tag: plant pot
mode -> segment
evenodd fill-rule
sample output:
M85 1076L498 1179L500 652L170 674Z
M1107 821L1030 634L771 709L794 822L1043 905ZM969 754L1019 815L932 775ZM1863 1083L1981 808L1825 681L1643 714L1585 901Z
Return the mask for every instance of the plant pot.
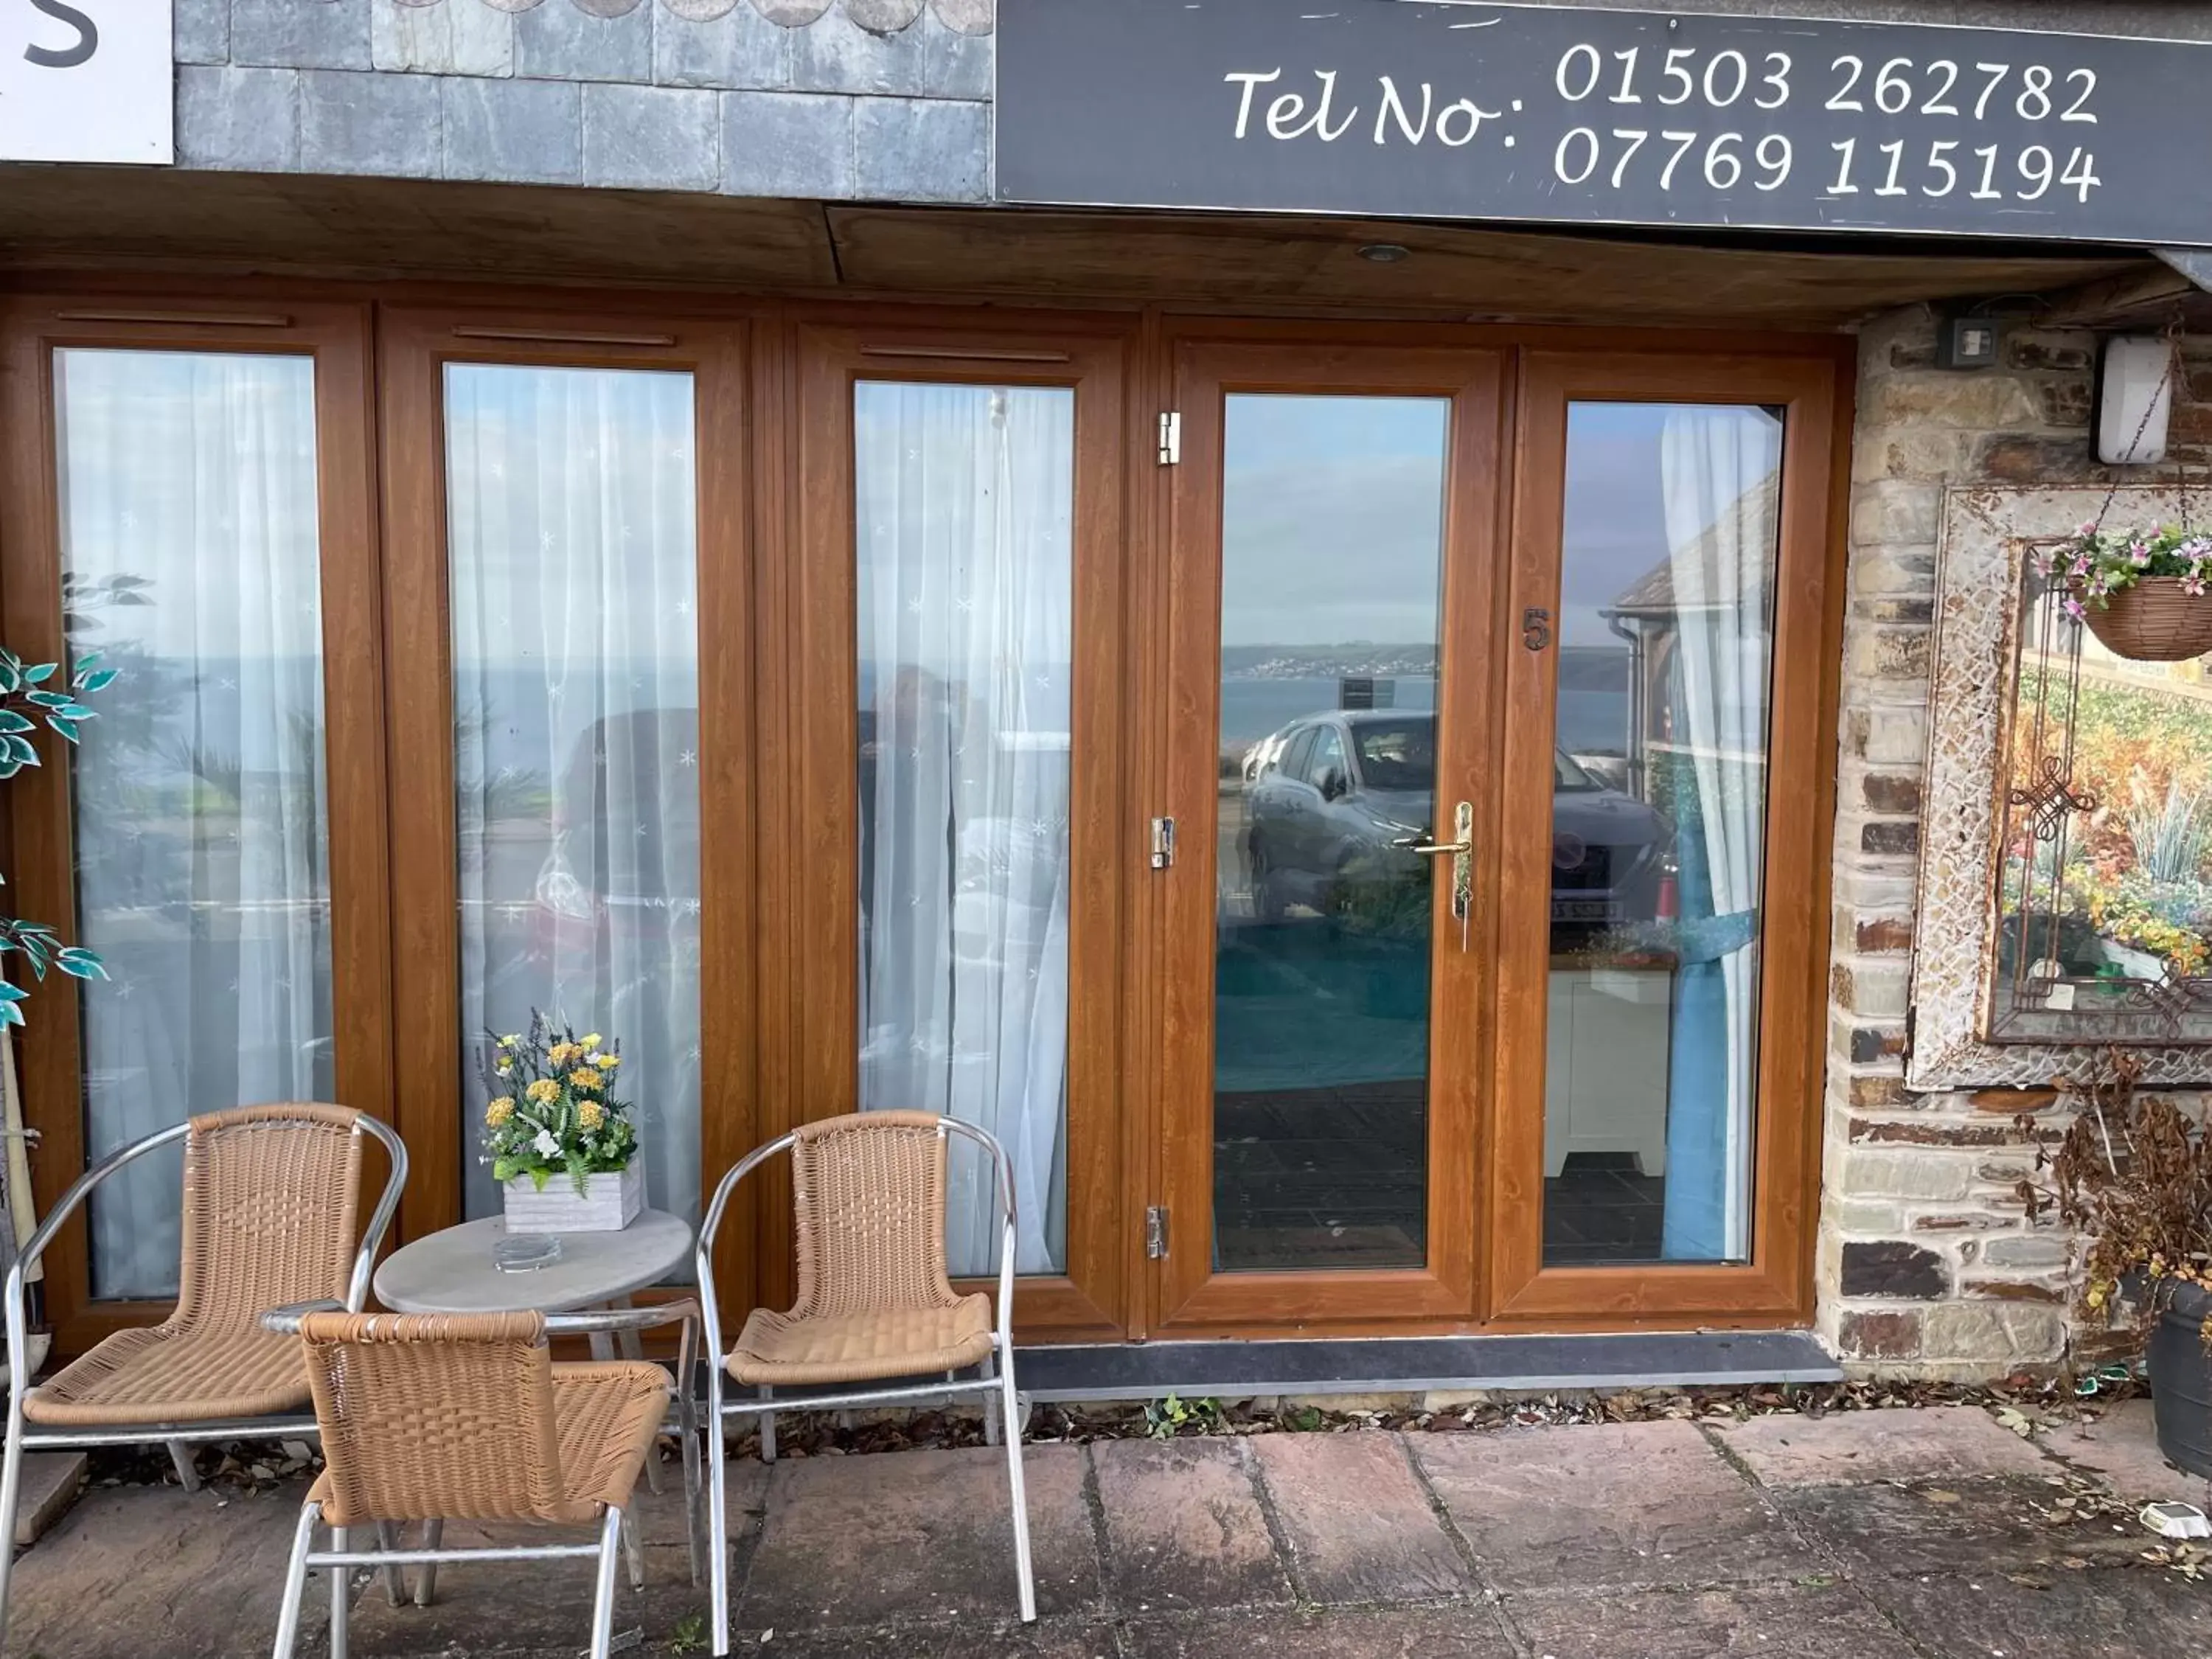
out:
M563 1172L550 1176L541 1191L527 1175L509 1182L503 1189L504 1214L508 1233L552 1233L620 1231L634 1220L644 1207L644 1178L641 1159L634 1154L629 1166L619 1173L595 1173L586 1176L585 1191L580 1195L573 1181Z
M2188 1283L2172 1283L2148 1344L2147 1365L2153 1397L2156 1442L2163 1455L2188 1474L2212 1480L2212 1356L2203 1344L2204 1321L2212 1316L2212 1295Z
M2119 657L2134 660L2165 662L2189 660L2212 652L2212 593L2190 594L2178 577L2143 577L2132 586L2110 595L2104 607L2084 597L2085 623L2098 639Z

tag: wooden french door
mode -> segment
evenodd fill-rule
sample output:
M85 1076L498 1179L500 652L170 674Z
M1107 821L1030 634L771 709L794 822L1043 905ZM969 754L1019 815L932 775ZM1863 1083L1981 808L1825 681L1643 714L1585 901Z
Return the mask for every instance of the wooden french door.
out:
M1414 347L1340 334L1275 342L1183 339L1174 349L1174 407L1181 419L1168 583L1167 812L1175 818L1175 862L1160 872L1164 1246L1155 1281L1160 1333L1387 1329L1394 1322L1465 1320L1475 1311L1480 1268L1478 1176L1486 1157L1482 1073L1491 1007L1498 794L1490 744L1498 678L1504 353Z
M1116 1081L1124 991L1122 910L1139 839L1123 813L1123 342L1116 336L1010 324L978 331L884 325L802 325L795 331L795 544L763 609L763 718L777 735L763 748L763 886L771 929L793 972L781 1020L793 1049L766 1054L763 1133L855 1109L921 1107L979 1122L1000 1138L1013 1163L1018 1218L1017 1318L1027 1339L1109 1338L1128 1329L1129 1240L1122 1147L1129 1127ZM987 1175L955 1154L947 1234L955 1277L980 1279L998 1263ZM763 1296L774 1300L789 1268L780 1253L765 1258ZM785 1196L765 1190L763 1238L780 1235Z

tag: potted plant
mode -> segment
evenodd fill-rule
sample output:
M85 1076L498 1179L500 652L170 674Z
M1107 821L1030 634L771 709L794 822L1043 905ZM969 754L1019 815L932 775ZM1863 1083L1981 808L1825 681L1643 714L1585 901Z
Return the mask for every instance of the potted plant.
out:
M2078 1310L2086 1321L2118 1326L2142 1346L2152 1389L2158 1444L2166 1459L2191 1474L2212 1479L2212 1132L2164 1097L2137 1096L2141 1061L2124 1051L2109 1052L2095 1081L2059 1085L2080 1107L2057 1147L2038 1158L2053 1179L2049 1189L2022 1183L2031 1217L2052 1206L2082 1242Z
M644 1206L643 1173L629 1106L614 1094L621 1060L617 1046L592 1031L581 1036L533 1010L526 1032L488 1037L483 1066L490 1097L485 1109L483 1148L501 1192L509 1231L548 1232L615 1231L629 1225Z
M2039 574L2065 586L2064 610L2117 654L2133 660L2185 661L2212 651L2212 538L2166 525L2106 532L2094 521L2082 525L2075 537L2043 554L2039 562Z

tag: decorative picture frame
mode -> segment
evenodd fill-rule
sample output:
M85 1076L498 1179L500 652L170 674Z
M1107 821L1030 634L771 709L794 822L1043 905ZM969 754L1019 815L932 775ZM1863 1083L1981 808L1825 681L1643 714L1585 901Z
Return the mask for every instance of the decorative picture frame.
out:
M2212 1006L2181 1019L2163 1017L2157 997L2132 988L2104 1000L2114 1015L2100 1020L2087 1000L2069 1009L2079 1019L2021 1021L1999 999L2017 993L2020 962L2003 962L2005 860L2018 856L2021 810L2036 805L2014 789L2014 716L2019 702L2033 553L2069 539L2091 519L2122 526L2179 520L2185 505L2176 486L2081 486L1954 489L1945 494L1940 532L1928 757L1924 781L1906 1086L1915 1091L2045 1086L2058 1077L2088 1078L2102 1049L2124 1044L2142 1061L2143 1084L2176 1087L2212 1084ZM2062 1040L2042 1034L2070 1023L2081 1030ZM2027 1037L1994 1035L2001 1011L2003 1028Z

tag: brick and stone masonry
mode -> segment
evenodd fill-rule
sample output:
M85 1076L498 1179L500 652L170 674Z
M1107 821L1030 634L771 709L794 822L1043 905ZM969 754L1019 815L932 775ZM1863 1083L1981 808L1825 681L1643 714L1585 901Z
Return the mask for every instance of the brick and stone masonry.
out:
M2089 436L2097 343L2092 333L2010 329L1997 368L1964 373L1936 368L1936 316L1923 306L1881 317L1863 328L1850 518L1848 602L1840 720L1822 1211L1818 1261L1820 1331L1844 1358L1865 1367L1973 1377L2058 1361L2069 1334L2068 1243L2055 1225L2031 1225L2014 1188L2033 1170L2035 1145L2016 1125L2024 1114L2052 1137L2063 1129L2063 1105L2048 1092L2001 1090L1914 1095L1903 1084L1931 665L1939 518L1947 485L2103 483L2120 475L2094 464ZM2212 458L2212 338L2185 339L2169 454L2195 463Z

